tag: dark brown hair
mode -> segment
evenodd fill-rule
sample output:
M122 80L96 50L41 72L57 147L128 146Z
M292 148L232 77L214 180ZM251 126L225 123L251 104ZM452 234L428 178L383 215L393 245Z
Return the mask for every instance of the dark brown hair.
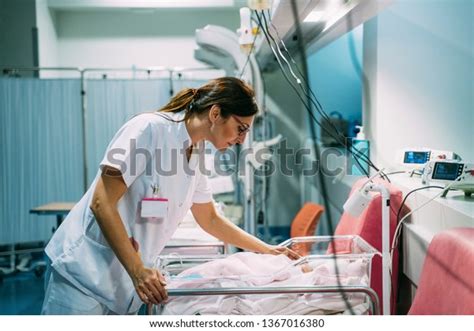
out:
M199 115L207 111L214 105L218 105L221 110L221 116L226 119L231 115L235 115L245 117L255 115L258 111L258 107L255 100L253 89L242 80L232 77L225 77L212 80L206 84L196 89L192 88L185 89L179 92L162 108L157 111L162 112L170 112L175 113L186 109L185 120L195 114Z

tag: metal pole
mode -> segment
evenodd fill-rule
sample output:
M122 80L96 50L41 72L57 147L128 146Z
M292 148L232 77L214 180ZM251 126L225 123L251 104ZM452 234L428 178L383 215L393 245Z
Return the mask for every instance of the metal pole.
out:
M170 70L164 67L159 67L139 68L135 68L131 67L133 68L87 68L83 69L84 72L88 72L97 71L101 72L102 71L129 71L133 73L139 71L139 72L158 71L168 71Z
M88 186L88 168L87 145L87 113L86 115L87 109L86 89L85 74L85 70L81 70L81 100L82 120L82 124L83 134L82 138L83 148L83 188L84 194L87 190Z
M173 70L169 70L169 77L170 91L169 89L170 96L171 98L174 94L173 83Z
M183 72L196 71L219 70L221 70L215 67L205 67L187 68L182 68L177 67L170 69L175 72Z
M11 72L16 73L14 72L29 71L74 71L81 72L80 68L74 67L14 67L0 66L0 67L4 74L6 74L11 71Z

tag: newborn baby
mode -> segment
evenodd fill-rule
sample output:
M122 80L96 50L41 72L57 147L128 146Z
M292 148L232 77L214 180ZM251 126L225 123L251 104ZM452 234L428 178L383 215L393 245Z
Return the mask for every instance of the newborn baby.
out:
M187 277L198 274L201 277L209 279L237 277L242 280L250 281L254 285L258 286L277 281L287 279L291 276L291 270L295 262L283 254L277 255L263 254L259 254L248 252L242 252L231 255L223 259L219 259L191 268L180 273L178 277Z

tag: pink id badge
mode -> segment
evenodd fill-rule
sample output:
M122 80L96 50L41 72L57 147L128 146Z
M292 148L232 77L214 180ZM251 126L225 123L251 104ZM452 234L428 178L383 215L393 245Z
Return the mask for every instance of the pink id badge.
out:
M168 199L162 198L151 198L144 198L141 202L141 218L166 218L168 211L168 203L169 205Z

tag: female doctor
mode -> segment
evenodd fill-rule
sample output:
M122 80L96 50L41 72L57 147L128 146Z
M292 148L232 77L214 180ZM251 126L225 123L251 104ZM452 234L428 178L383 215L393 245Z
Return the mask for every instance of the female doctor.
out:
M180 92L157 112L140 114L128 121L115 135L108 147L95 179L84 196L72 210L56 232L46 248L46 253L52 262L42 310L42 314L135 314L143 303L157 304L167 299L165 279L155 265L159 254L189 209L202 229L224 242L254 252L273 254L285 254L294 259L298 255L289 249L269 245L242 230L216 212L207 179L202 170L205 141L209 141L219 150L242 143L258 110L252 89L239 79L227 77L216 79L197 89L186 89Z

